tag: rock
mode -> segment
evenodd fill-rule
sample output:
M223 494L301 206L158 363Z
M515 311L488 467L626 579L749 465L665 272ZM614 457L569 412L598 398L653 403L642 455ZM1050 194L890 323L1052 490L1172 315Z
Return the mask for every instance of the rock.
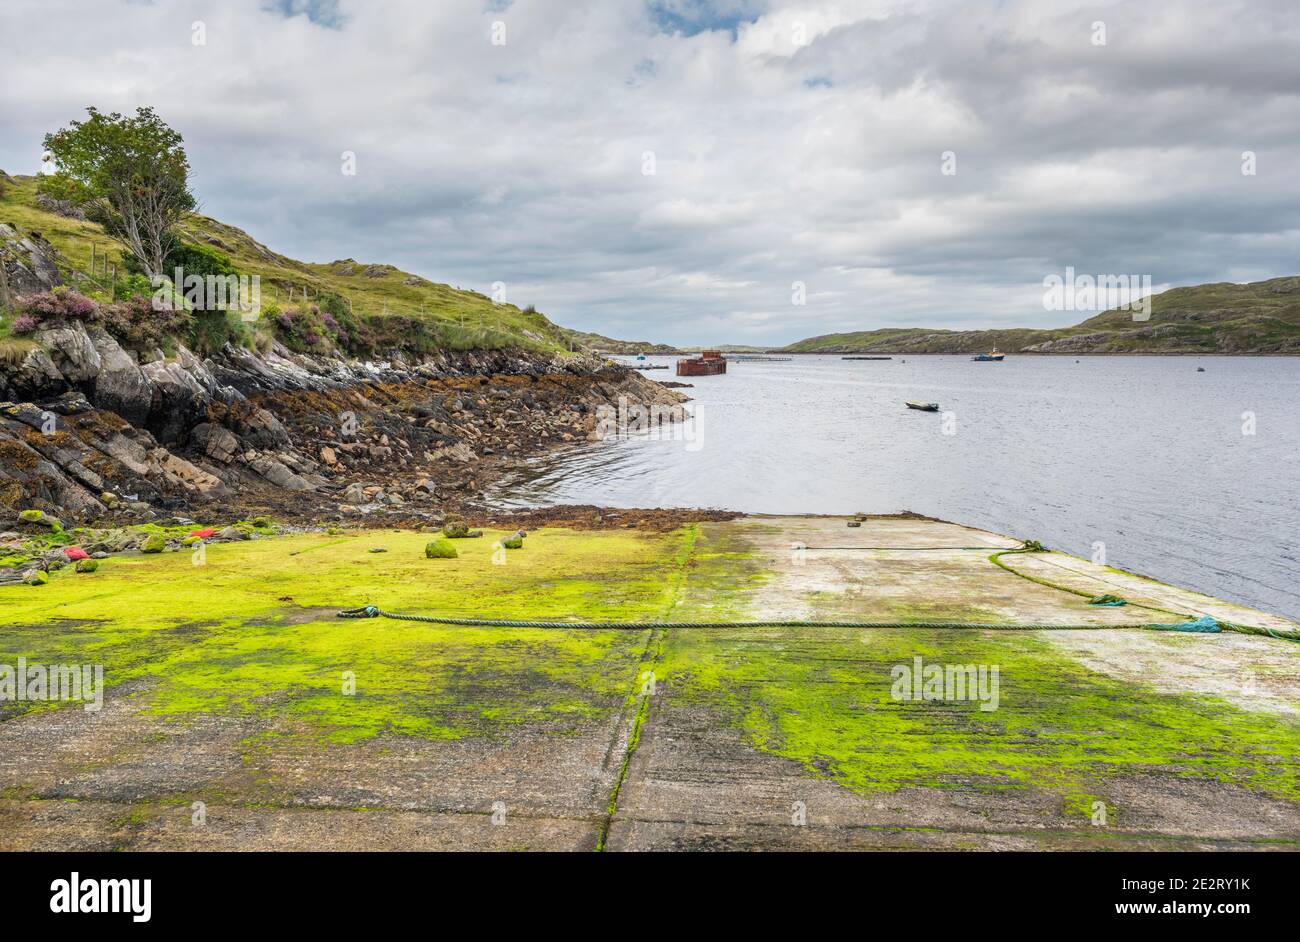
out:
M452 539L474 538L482 536L482 531L469 529L468 525L461 521L448 521L443 528L443 533L447 538Z
M374 547L369 550L370 553L386 553L388 549L381 547Z
M250 467L274 485L291 490L299 491L304 490L313 490L312 485L303 478L291 471L283 464L276 460L263 457L257 457L249 462Z
M364 486L359 483L353 483L346 488L343 497L345 503L353 505L362 505L369 502Z
M162 534L155 533L148 536L141 547L142 552L149 554L161 553L166 548L166 541Z
M115 509L120 505L120 500L118 496L111 492L103 492L100 496L100 502L109 510Z
M39 586L47 584L49 580L48 574L40 569L31 569L26 572L21 579L23 583L30 586Z
M75 567L75 572L80 573L94 573L98 568L98 563L95 559L85 558L77 561Z
M38 509L28 509L19 513L19 520L26 523L42 525L49 528L52 532L62 532L64 528L61 520Z
M333 448L326 446L321 448L319 453L322 461L328 465L336 465L338 462L337 453Z
M442 537L426 544L425 553L426 558L457 558L459 553L447 537Z
M32 335L32 339L49 352L52 361L66 380L73 385L89 384L97 377L102 365L101 359L83 325L79 321L70 324L39 330Z
M223 463L229 463L242 449L237 437L226 428L210 423L201 423L192 430L191 437L192 442L213 460Z
M109 557L109 553L101 551L97 551L91 554L91 558L94 560L101 560Z
M130 532L122 529L114 529L110 530L97 531L91 540L87 540L87 548L93 557L102 553L106 556L111 553L121 552L135 545L136 539Z
M156 463L167 483L172 486L194 491L203 496L223 496L229 491L220 479L162 448L158 448L149 453L150 459Z
M521 549L523 545L523 538L517 534L501 541L501 545L507 549Z
M243 531L233 526L228 526L217 532L216 536L219 539L233 541L245 540L249 539L249 535Z
M861 527L861 521L857 520L847 520L847 526L851 528L856 528Z
M93 396L96 406L114 412L129 422L140 426L147 420L152 399L152 389L137 363L104 328L94 326L87 332L99 359L100 367L94 383Z

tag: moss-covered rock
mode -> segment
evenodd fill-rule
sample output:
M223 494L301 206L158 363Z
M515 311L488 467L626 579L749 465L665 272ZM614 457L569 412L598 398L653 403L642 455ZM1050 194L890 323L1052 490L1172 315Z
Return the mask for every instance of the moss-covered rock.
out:
M18 519L24 523L48 527L53 533L61 533L64 528L61 520L38 509L28 509L20 512Z
M49 577L47 573L39 569L32 569L25 573L22 580L24 584L31 586L41 586L49 583Z
M453 520L447 522L444 526L443 530L444 536L450 539L455 539L474 538L482 536L482 530L471 530L465 521Z
M425 554L426 558L457 558L459 554L455 547L447 537L441 537L425 545Z
M150 535L146 538L141 546L142 552L151 554L163 552L166 546L166 541L162 534L156 533Z
M523 539L520 535L515 535L510 537L506 538L501 541L501 545L507 549L521 549L523 545Z
M87 558L78 560L75 565L75 571L78 573L92 573L96 571L99 565L97 561L93 559Z

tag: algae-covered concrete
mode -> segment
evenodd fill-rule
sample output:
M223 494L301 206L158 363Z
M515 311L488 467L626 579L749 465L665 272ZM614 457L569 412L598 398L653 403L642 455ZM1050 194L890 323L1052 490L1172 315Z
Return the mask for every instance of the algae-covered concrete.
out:
M46 587L0 587L0 665L102 665L107 688L100 711L30 699L0 701L0 849L129 849L1224 848L1300 848L1300 644L1241 634L1188 634L1122 627L1200 614L1292 632L1293 623L1052 552L1003 556L1001 569L988 556L1020 544L1002 536L921 518L871 518L850 529L843 518L757 517L689 525L673 532L542 530L528 534L521 550L501 550L496 532L457 542L457 559L425 559L426 533L375 531L301 535L208 546L205 551L109 558L96 574L55 573ZM337 620L334 611L372 602L395 612L570 621L663 621L655 630L451 627L384 619ZM676 621L886 621L910 627L672 628ZM946 622L1102 626L1096 629L1018 631L919 627ZM1096 607L1085 596L1105 592L1153 607ZM938 666L938 687L922 682Z

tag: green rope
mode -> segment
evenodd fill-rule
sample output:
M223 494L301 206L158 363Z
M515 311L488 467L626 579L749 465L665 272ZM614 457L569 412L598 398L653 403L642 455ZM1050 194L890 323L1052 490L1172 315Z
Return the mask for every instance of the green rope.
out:
M1213 619L1209 616L1195 616L1151 605L1104 595L1095 597L1089 592L1075 589L1024 573L1002 562L1002 556L1048 551L1037 541L1028 540L1019 548L996 552L987 557L998 567L1016 576L1041 585L1088 599L1090 604L1113 605L1117 602L1147 610L1177 617L1185 620L1174 623L1156 623L1132 626L1157 630L1175 630L1195 633L1220 630L1243 634L1300 642L1300 632L1286 631ZM1205 627L1208 620L1218 627L1213 629Z
M1169 629L1174 626L1164 623L1117 625L1032 623L989 623L942 621L829 621L794 619L758 621L680 622L583 622L472 618L466 617L412 615L388 612L372 605L340 611L338 618L368 618L381 617L397 620L466 627L524 628L601 630L703 629L798 627L871 629L896 628L999 630L1097 630L1119 628Z
M1198 633L1214 633L1224 630L1300 642L1300 633L1277 633L1272 629L1215 620L1208 616L1196 617L1136 602L1126 602L1136 607L1185 619L1175 622L1111 624L990 623L946 621L829 621L798 619L756 621L676 622L602 622L495 619L444 616L412 615L388 612L372 604L337 612L339 618L386 618L396 620L465 627L602 630L708 629L799 627L842 629L878 629L901 628L974 630L1102 630L1133 629ZM1112 596L1095 597L1090 593L1060 585L1020 572L1001 562L1001 556L1046 551L1038 541L1026 541L1020 548L998 551L987 558L1001 568L1021 578L1082 597L1101 605L1125 602Z

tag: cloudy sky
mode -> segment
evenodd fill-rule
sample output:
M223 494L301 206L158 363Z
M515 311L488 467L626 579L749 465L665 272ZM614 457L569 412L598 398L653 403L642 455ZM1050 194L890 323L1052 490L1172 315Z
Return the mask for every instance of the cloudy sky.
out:
M888 326L1056 326L1083 315L1043 309L1043 277L1054 272L1149 275L1155 287L1300 274L1300 9L1293 0L1092 3L829 0L229 0L3 0L0 21L0 169L28 174L40 167L40 138L93 106L123 111L150 104L185 136L203 209L295 258L384 262L483 292L504 281L509 301L534 304L562 324L621 337L684 343L780 343L820 333ZM343 174L343 152L355 153L356 175ZM806 304L794 304L794 282L806 285ZM1254 153L1255 174L1242 173L1245 151Z

